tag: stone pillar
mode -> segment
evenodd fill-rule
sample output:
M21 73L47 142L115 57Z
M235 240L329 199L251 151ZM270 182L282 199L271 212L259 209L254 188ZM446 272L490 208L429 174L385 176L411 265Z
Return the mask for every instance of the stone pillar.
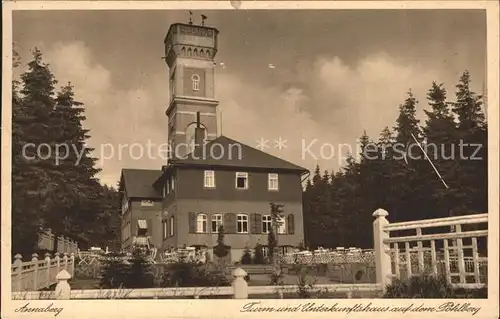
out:
M384 229L389 223L385 216L388 216L388 212L382 209L378 209L372 214L376 218L373 224L374 248L376 271L376 281L381 287L385 293L387 284L388 286L391 282L391 276L392 272L390 252L390 245L384 243L384 239L389 239L389 233Z
M244 279L247 274L243 269L239 268L238 268L234 270L233 274L234 278L232 283L233 289L234 299L248 299L248 285L245 279Z

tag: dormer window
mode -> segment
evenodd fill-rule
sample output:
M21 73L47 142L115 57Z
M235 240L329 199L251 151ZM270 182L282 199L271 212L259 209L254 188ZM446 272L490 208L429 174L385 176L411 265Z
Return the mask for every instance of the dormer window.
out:
M204 172L204 187L207 188L215 188L215 172L212 170L207 170L205 171Z
M269 175L268 173L268 190L273 191L278 191L279 187L279 183L278 174L274 173L270 173Z
M239 189L248 189L248 173L244 172L237 172L236 175L236 188Z
M193 91L199 91L200 76L196 74L195 74L191 76L192 83L192 87Z

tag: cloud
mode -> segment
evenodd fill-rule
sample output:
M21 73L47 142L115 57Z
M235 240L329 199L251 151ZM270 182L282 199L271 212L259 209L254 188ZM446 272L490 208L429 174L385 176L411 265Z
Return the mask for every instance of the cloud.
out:
M444 72L439 69L404 63L383 53L379 53L363 58L353 65L348 65L336 56L318 58L312 62L300 61L296 70L288 72L288 83L293 83L286 87L277 83L275 87L248 81L244 74L232 74L230 68L216 75L216 94L220 102L223 134L255 147L260 138L269 139L269 147L265 151L312 170L317 163L324 169L338 169L346 153L346 147L340 155L339 146L347 142L355 152L355 140L366 130L371 137L377 139L380 131L386 126L392 127L397 116L398 106L404 101L406 93L410 87L420 101L418 115L423 118L423 109L426 105L426 92L433 80L442 81L451 89L457 79L440 77ZM141 157L136 147L130 155L131 144L139 143L144 147L149 142L157 146L167 142L167 119L164 113L167 103L167 79L162 72L146 75L138 87L125 90L114 84L113 74L96 60L91 51L83 42L57 43L43 53L60 83L71 81L75 88L75 96L85 103L87 120L84 125L91 130L90 146L96 149L95 155L101 158L99 163L103 170L100 175L102 182L115 184L123 167L159 169L164 162L153 150L155 158ZM286 148L275 148L274 141L280 138L287 141ZM111 158L108 145L114 145L116 154ZM122 151L118 154L118 146L122 144ZM304 151L309 146L310 152Z
M114 85L112 74L102 65L95 61L91 51L83 42L73 42L69 43L58 43L44 51L44 56L61 85L70 81L75 88L75 98L85 103L85 119L84 126L90 130L89 146L95 149L93 156L99 157L98 166L102 171L99 176L102 182L115 185L119 178L121 169L127 167L158 168L165 162L157 156L150 160L139 158L140 150L132 144L142 145L145 153L147 143L158 145L166 141L166 120L163 109L165 105L161 87L152 77L148 86L143 86L128 90L121 90Z

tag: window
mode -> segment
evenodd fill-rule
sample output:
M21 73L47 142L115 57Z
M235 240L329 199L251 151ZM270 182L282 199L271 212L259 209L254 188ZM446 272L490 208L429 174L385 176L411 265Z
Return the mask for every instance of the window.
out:
M278 191L278 186L279 185L278 180L278 174L274 173L270 173L269 175L268 173L268 190Z
M204 171L204 187L209 188L215 188L215 172L213 171Z
M239 189L248 189L248 173L242 172L237 172L236 175L236 188Z
M172 175L171 180L171 190L174 191L175 189L175 177L176 176Z
M166 193L169 194L170 192L170 180L167 180L166 185Z
M154 205L154 202L151 200L142 200L141 202L141 206L143 206L150 207Z
M166 239L168 235L168 229L167 220L163 220L163 239Z
M193 91L199 91L199 85L200 79L199 75L195 74L191 76L192 83L192 87Z
M269 233L271 229L272 225L272 222L271 215L263 215L262 218L262 232L265 233Z
M248 215L244 214L238 214L237 217L237 233L248 233Z
M197 225L196 232L199 233L206 233L207 231L207 215L205 214L198 214L197 217Z
M286 234L286 227L285 218L283 217L279 217L277 220L278 234Z
M166 185L163 185L162 192L162 196L164 199L167 193L166 190Z
M123 196L122 209L122 214L123 216L126 212L127 213L129 206L129 201L127 196L125 195Z
M169 224L170 228L170 232L169 233L170 237L174 236L174 219L173 215L170 219L170 223Z
M137 222L137 236L147 236L148 234L148 228L147 221L143 219L138 219Z
M169 86L170 91L170 95L171 99L175 97L176 91L175 78L176 80L175 73L176 73L174 69L174 73L173 71L172 74L170 78L170 88Z
M223 226L223 219L222 214L213 214L212 216L212 220L211 225L212 233L218 233L219 228L222 224Z

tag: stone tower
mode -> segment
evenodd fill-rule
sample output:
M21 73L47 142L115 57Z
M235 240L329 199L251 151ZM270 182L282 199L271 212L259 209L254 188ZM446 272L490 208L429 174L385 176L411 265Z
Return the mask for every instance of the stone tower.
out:
M215 98L214 86L215 70L214 58L217 52L217 43L218 29L201 25L176 23L170 26L164 41L165 47L165 60L169 68L169 88L170 94L169 103L166 113L168 117L168 126L169 158L180 158L190 152L192 143L195 139L199 140L199 136L195 137L195 132L203 134L202 138L209 141L217 137L217 111L218 102Z

